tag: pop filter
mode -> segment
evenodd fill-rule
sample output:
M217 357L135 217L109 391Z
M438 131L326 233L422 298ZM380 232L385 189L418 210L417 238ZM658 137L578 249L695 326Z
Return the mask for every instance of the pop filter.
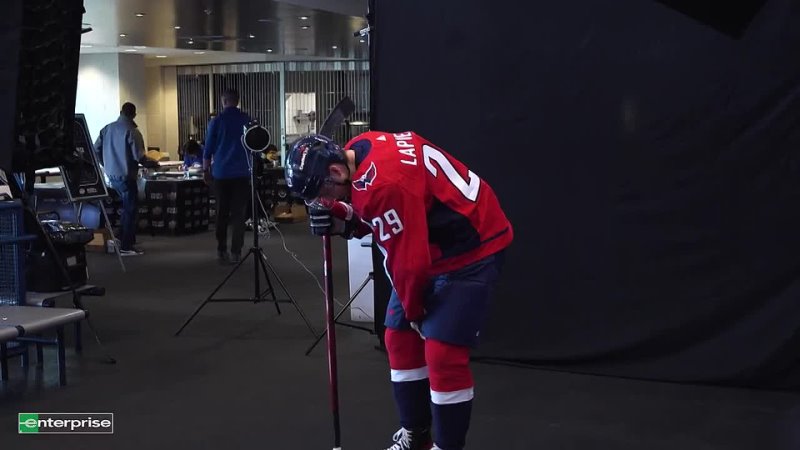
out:
M271 138L269 131L258 123L258 121L252 121L246 125L245 128L242 140L243 145L251 152L264 152L269 145Z

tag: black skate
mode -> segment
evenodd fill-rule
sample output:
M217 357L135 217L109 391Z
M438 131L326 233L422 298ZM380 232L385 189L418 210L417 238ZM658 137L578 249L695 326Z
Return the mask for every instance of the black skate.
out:
M418 429L410 430L402 428L393 435L393 440L395 444L387 449L385 450L430 450L433 444L432 443L430 429Z

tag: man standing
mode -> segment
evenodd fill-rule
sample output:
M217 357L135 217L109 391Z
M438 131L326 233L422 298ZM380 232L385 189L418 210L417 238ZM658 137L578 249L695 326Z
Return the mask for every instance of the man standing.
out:
M134 247L136 235L136 220L138 196L137 181L139 162L145 160L145 149L142 135L134 121L136 114L136 108L134 104L128 102L122 105L119 118L102 129L95 144L95 151L110 181L111 187L117 191L122 201L120 255L125 256L142 255L143 251Z
M343 149L325 136L308 136L297 141L287 157L286 181L290 189L304 198L310 205L310 223L315 234L340 234L348 238L371 234L385 255L385 267L394 289L387 309L385 340L391 372L391 378L401 429L394 435L391 450L462 450L465 445L474 395L473 378L469 367L470 349L476 345L487 314L491 293L502 267L505 250L513 240L513 231L492 188L462 163L414 132L394 133L371 131L353 138Z
M223 111L210 121L206 134L203 165L204 169L204 179L210 184L212 180L217 203L216 232L218 259L220 263L237 263L241 258L241 252L243 247L247 204L250 195L249 182L249 153L244 147L241 142L245 126L250 122L250 117L239 109L239 93L229 88L222 93ZM227 237L229 224L232 229L230 255L228 254Z

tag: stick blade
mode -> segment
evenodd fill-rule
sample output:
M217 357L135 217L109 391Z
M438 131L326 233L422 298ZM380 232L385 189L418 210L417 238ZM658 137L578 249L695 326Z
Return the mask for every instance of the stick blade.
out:
M323 123L318 134L331 138L335 130L343 124L346 118L350 116L355 110L355 103L347 96L343 97L328 116Z

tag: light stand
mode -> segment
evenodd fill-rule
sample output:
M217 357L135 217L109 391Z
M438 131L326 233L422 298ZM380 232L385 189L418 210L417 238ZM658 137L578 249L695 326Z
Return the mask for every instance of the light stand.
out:
M177 337L206 304L216 302L222 303L243 302L250 302L254 303L269 302L274 303L278 314L282 314L278 303L291 303L305 322L307 327L314 337L318 336L313 327L300 307L295 301L269 261L259 244L259 233L257 227L253 231L253 245L235 266L225 279L218 285L204 302L200 305L175 334ZM266 149L270 141L270 133L256 122L251 122L247 127L242 137L242 144L249 151L252 158L251 174L251 210L254 223L258 223L258 214L257 181L255 167L260 163L258 155ZM251 255L254 259L254 289L252 298L226 298L214 299L214 295L219 291ZM270 279L270 272L288 298L284 299L277 299L273 285ZM261 274L263 274L267 284L267 289L261 292Z
M25 223L25 228L32 227L32 231L44 244L47 252L49 252L63 281L69 286L75 308L82 310L86 313L86 321L93 336L103 352L105 352L105 348L89 316L89 312L83 304L81 296L77 290L78 286L73 282L65 262L56 248L50 236L41 223L36 212L36 206L31 205L36 201L31 201L34 194L35 171L29 170L25 175L25 183L15 183L9 180L9 186L13 196L22 200L23 210L30 220ZM105 357L108 363L116 365L117 360L106 353ZM82 351L82 345L78 334L76 345L76 351ZM25 304L25 300L21 299L20 304Z
M347 312L349 308L370 281L374 280L374 272L370 271L361 284L350 298L347 303L342 306L342 308L333 319L334 325L339 325L368 332L371 334L375 334L375 332L368 328L352 324L339 321L340 317ZM325 330L306 351L305 355L308 356L327 334L327 330Z

